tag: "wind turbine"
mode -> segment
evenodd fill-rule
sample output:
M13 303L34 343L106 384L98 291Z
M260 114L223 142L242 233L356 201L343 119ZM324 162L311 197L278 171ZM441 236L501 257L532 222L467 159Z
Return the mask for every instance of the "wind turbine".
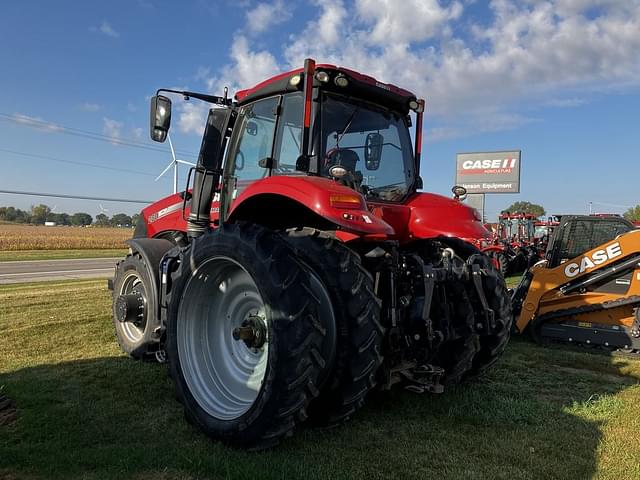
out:
M169 133L167 136L172 156L172 160L162 172L154 181L158 181L173 165L174 170L173 181L174 186L173 191L174 195L178 190L178 165L179 163L192 166L196 166L193 163L182 160L176 158L175 152Z

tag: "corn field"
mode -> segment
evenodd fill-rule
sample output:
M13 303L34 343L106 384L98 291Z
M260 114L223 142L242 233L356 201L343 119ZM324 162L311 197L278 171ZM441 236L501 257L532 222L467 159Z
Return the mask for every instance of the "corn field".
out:
M0 224L0 251L43 250L103 249L121 249L127 247L123 242L132 236L132 229L124 228L81 227L61 226L52 227L23 225Z

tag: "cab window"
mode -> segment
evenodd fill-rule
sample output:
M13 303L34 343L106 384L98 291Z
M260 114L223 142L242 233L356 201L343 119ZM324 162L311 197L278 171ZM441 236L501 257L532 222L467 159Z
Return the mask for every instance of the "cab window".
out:
M258 161L271 156L275 127L277 105L280 97L272 97L260 100L244 107L244 112L241 128L242 135L235 154L235 164L234 175L237 180L237 187L240 192L251 182L268 176L269 170L258 165Z

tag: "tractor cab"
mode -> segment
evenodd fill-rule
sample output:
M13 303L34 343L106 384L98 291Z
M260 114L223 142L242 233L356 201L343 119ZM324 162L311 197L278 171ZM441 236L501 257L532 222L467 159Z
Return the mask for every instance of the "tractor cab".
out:
M498 233L499 239L510 242L519 246L524 243L532 243L535 237L535 222L537 219L534 215L526 213L518 213L514 214L509 212L503 212L499 218Z
M302 175L320 176L340 183L362 194L366 199L393 202L401 201L419 186L418 173L419 157L415 156L409 133L411 122L409 115L412 111L420 117L416 123L421 123L422 105L410 92L376 81L370 77L330 65L317 65L309 72L294 70L236 94L241 120L240 137L233 152L235 167L233 171L240 191L254 180L277 175L297 176Z

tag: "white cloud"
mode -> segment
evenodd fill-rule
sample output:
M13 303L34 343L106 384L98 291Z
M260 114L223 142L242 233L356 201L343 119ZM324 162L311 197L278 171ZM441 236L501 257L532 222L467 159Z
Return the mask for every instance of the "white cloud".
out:
M290 19L292 15L292 8L291 4L285 4L283 0L277 0L272 3L260 3L252 9L246 12L246 21L248 32L255 34L261 33L266 31L275 25L283 23Z
M356 10L359 16L368 23L374 25L369 35L369 40L380 45L388 45L395 42L405 43L425 40L433 37L442 32L448 21L459 18L463 10L460 3L454 2L447 7L441 6L438 0L405 0L401 1L393 0L356 0Z
M34 117L19 113L14 113L9 119L15 123L28 126L45 132L52 133L64 131L64 127L61 126L52 122L45 121L40 117Z
M132 128L131 133L132 138L138 140L142 139L144 131L143 128L139 127L134 127L136 128Z
M119 144L122 136L123 123L103 116L103 134L111 139L111 143L116 145Z
M264 50L260 51L251 51L247 37L238 34L234 39L230 55L232 62L222 69L219 75L206 80L207 89L217 94L222 94L224 87L229 87L230 95L240 89L249 87L279 72L279 68L275 58L272 54ZM202 133L208 107L201 102L181 102L178 107L178 128L185 133Z
M232 91L250 86L278 72L302 66L304 58L310 56L321 62L345 66L408 89L427 99L427 113L441 130L435 132L442 138L473 133L512 128L535 120L516 113L526 103L528 112L533 107L578 107L595 92L640 87L640 1L590 0L492 0L488 6L490 15L483 16L481 24L465 14L463 2L458 1L414 0L403 2L387 0L359 0L348 6L341 0L313 0L318 12L301 32L291 32L289 43L277 57L268 50L252 48L244 35L238 34L231 47L230 62L204 81L210 91L221 92L222 85L229 85Z
M566 108L572 108L581 106L588 103L586 99L582 98L572 97L574 98L556 98L548 100L545 105L553 107Z
M95 112L99 111L102 108L100 104L89 102L83 102L85 103L81 104L81 109L88 112Z
M178 107L178 119L177 123L179 130L183 133L191 133L199 135L203 135L206 118L208 108L203 102L181 102Z
M115 30L107 21L103 21L98 27L94 26L89 27L89 31L96 33L100 33L113 38L120 38L120 33Z

